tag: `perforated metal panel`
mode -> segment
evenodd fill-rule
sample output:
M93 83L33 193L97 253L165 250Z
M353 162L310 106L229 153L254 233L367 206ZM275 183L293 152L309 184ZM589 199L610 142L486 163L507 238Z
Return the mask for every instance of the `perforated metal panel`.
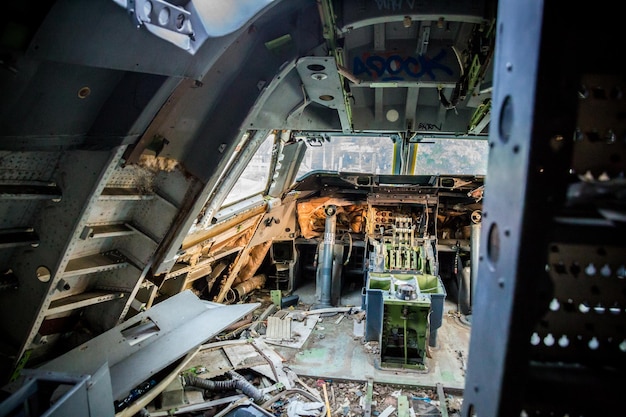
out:
M61 153L57 152L24 152L2 151L0 154L0 181L32 181L49 182L54 181L53 174L57 166Z
M600 0L591 7L564 9L555 2L532 1L526 2L500 2L498 13L493 115L489 133L490 151L484 202L479 271L462 416L580 416L613 415L623 412L621 400L626 363L626 245L620 242L626 219L624 200L624 160L626 128L623 67L614 51L624 46L616 6ZM588 24L603 21L603 25Z
M626 257L626 247L562 243L555 242L550 245L547 268L554 287L553 297L549 305L549 311L541 318L530 339L532 357L542 361L605 366L611 366L624 360L626 349L626 296L624 288Z

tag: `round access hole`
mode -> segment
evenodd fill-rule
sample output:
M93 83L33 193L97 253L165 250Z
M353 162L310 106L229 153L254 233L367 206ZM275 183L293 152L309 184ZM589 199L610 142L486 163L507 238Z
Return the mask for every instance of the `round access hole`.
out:
M511 96L507 96L504 100L502 104L498 128L500 140L504 143L508 142L509 138L510 138L513 126L513 105Z
M310 64L306 67L311 71L316 72L324 71L326 69L325 66L324 66L320 64Z
M43 266L39 266L36 270L36 275L39 281L43 282L47 282L50 280L51 276L51 272L48 267Z
M499 230L497 224L493 223L490 228L488 236L487 253L489 259L494 266L499 260L500 246Z
M80 99L83 99L89 96L91 92L90 88L85 86L80 89L77 94Z

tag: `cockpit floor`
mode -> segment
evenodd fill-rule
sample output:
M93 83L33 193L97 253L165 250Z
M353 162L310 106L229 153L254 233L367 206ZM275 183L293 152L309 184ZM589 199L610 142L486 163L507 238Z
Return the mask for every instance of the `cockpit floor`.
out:
M451 391L462 391L464 387L469 341L471 329L468 320L457 313L456 304L445 299L443 322L437 333L436 346L429 348L425 363L427 370L388 369L380 366L380 350L377 342L365 342L363 336L364 321L358 323L359 314L348 314L320 315L319 320L300 349L281 346L272 346L285 360L284 365L300 376L327 379L363 381L371 380L377 383L434 387L438 384ZM299 298L298 310L306 309L316 304L315 285L306 285L293 291ZM341 306L361 306L361 293L360 289L341 295Z

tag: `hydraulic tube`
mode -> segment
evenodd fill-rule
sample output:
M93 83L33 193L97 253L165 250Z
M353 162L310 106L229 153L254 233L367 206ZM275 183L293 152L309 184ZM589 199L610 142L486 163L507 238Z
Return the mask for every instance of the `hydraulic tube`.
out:
M326 218L325 223L324 244L323 246L322 261L319 266L321 291L320 298L320 303L314 307L315 309L332 307L331 303L332 283L332 278L334 251L336 222L336 214L337 210L335 205L327 205L325 209Z

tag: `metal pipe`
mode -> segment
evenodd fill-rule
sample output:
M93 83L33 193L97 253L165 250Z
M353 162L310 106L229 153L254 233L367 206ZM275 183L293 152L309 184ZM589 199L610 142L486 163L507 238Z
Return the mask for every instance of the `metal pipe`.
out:
M322 308L331 307L332 277L335 238L336 218L336 205L327 205L325 209L326 218L325 223L324 244L323 248L322 261L320 265L320 272L321 288L320 303L314 308Z
M239 284L235 287L233 289L237 295L240 301L245 295L254 290L263 287L266 281L266 274L260 274L255 276L254 276L243 282Z
M343 76L355 84L360 84L362 81L353 74L347 69L341 65L337 65L338 70L339 74Z
M469 287L470 291L470 303L473 302L477 280L479 260L480 245L481 223L476 223L471 225L470 244L470 283Z

